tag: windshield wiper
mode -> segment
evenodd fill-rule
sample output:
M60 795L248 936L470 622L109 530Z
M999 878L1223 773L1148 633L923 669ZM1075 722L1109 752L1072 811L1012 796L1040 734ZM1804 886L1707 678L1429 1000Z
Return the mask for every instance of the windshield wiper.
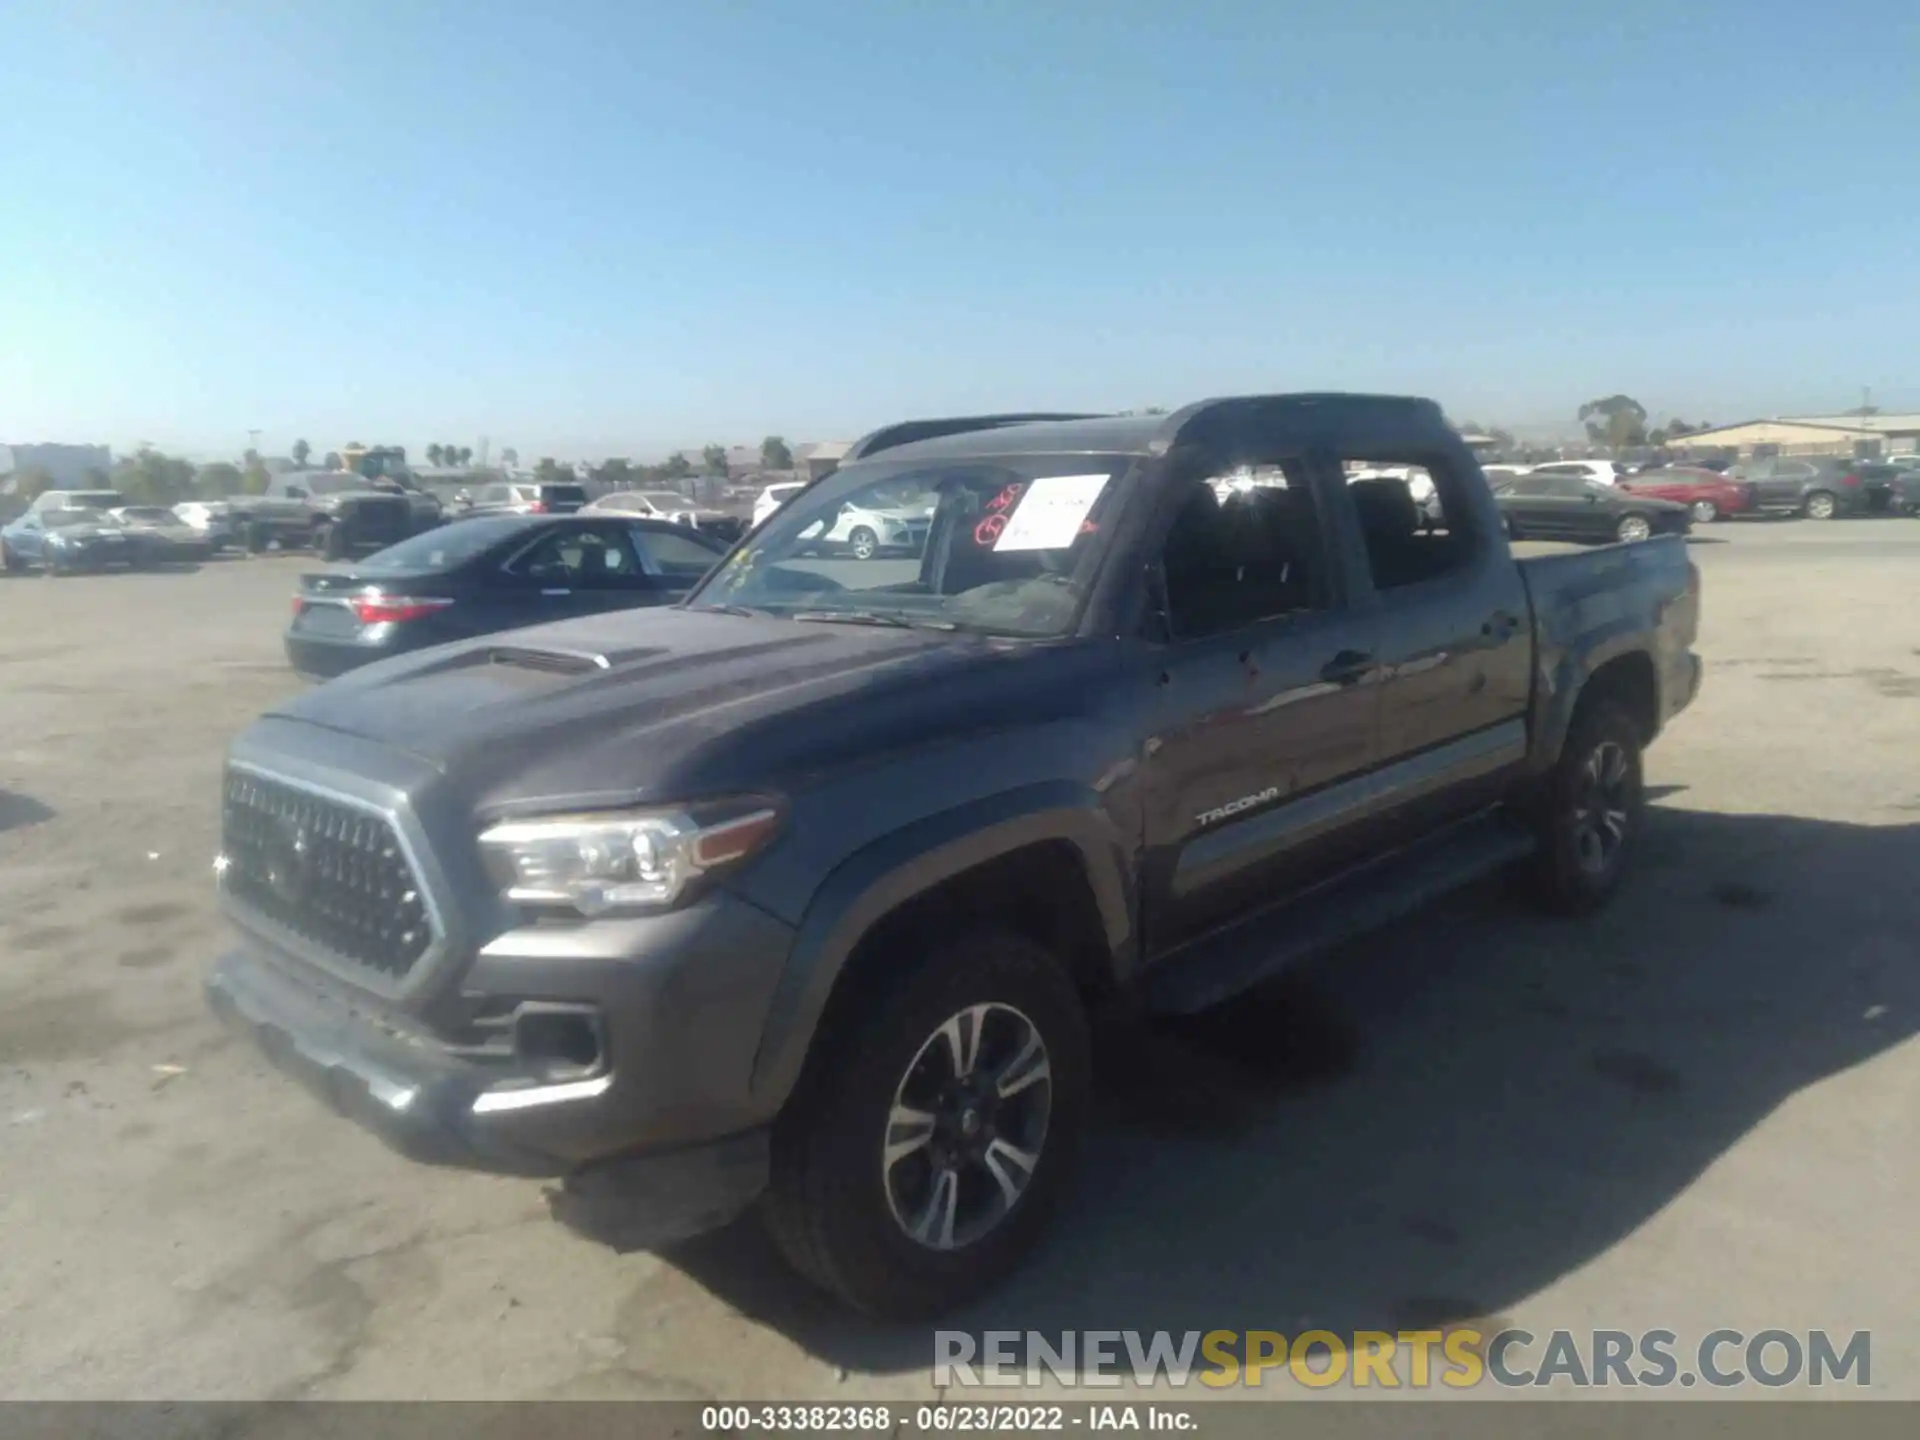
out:
M746 618L770 618L771 612L728 603L703 603L686 607L691 610L726 614Z
M790 618L796 621L866 625L893 628L917 629L921 628L954 632L960 627L953 622L930 619L908 619L900 616L867 611L810 610L793 613Z

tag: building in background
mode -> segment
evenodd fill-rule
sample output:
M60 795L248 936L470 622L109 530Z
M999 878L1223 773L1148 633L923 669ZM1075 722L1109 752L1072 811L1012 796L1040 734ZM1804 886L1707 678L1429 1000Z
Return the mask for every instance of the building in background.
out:
M1912 449L1920 434L1920 415L1823 416L1753 420L1696 432L1671 442L1668 448L1690 453L1715 452L1762 458L1774 455L1833 456L1861 458Z
M837 469L853 445L848 441L829 441L797 446L793 452L801 477L809 481L822 479Z
M85 445L37 443L31 444L0 445L0 488L10 490L13 478L33 471L43 472L50 477L53 489L79 489L98 482L98 476L109 473L113 464L111 447L104 445ZM99 472L90 478L89 472Z

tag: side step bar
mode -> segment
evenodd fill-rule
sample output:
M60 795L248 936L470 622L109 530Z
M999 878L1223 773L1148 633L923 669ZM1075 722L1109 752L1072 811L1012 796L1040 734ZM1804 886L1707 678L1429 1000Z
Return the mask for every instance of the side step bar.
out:
M1492 812L1449 827L1407 849L1392 852L1223 931L1210 934L1155 962L1144 980L1143 1002L1147 1011L1187 1015L1211 1007L1305 959L1418 910L1532 853L1536 842L1507 812Z

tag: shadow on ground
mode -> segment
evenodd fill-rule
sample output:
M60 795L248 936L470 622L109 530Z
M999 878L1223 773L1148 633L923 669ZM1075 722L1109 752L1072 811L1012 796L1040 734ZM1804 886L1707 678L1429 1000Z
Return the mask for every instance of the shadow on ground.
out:
M1920 1009L1920 981L1909 959L1920 907L1910 887L1862 886L1860 877L1904 874L1920 841L1920 825L1882 828L1654 807L1634 882L1611 910L1581 922L1556 921L1516 911L1494 887L1471 893L1194 1022L1102 1035L1101 1115L1078 1194L1045 1248L1006 1289L944 1323L960 1329L1376 1329L1490 1318L1604 1252L1648 1219L1793 1092L1911 1038ZM854 1320L788 1274L751 1218L672 1252L687 1275L828 1362L864 1372L923 1370L932 1362L928 1327L881 1327Z
M29 796L12 791L0 790L0 833L40 823L52 818L55 812L43 803Z

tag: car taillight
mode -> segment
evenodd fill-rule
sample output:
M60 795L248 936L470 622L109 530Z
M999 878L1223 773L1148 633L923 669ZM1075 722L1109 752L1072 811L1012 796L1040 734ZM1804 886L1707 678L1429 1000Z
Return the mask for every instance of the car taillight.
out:
M1839 483L1848 487L1858 487L1861 483L1857 475L1850 473L1844 473L1839 478Z
M541 514L546 513L548 507L544 501L536 500L531 502L528 507L528 513Z
M297 594L292 597L291 604L292 615L296 617L302 613L305 605L305 601L303 596Z
M353 612L362 624L396 623L424 617L450 606L453 602L449 599L385 596L362 596L350 602Z

